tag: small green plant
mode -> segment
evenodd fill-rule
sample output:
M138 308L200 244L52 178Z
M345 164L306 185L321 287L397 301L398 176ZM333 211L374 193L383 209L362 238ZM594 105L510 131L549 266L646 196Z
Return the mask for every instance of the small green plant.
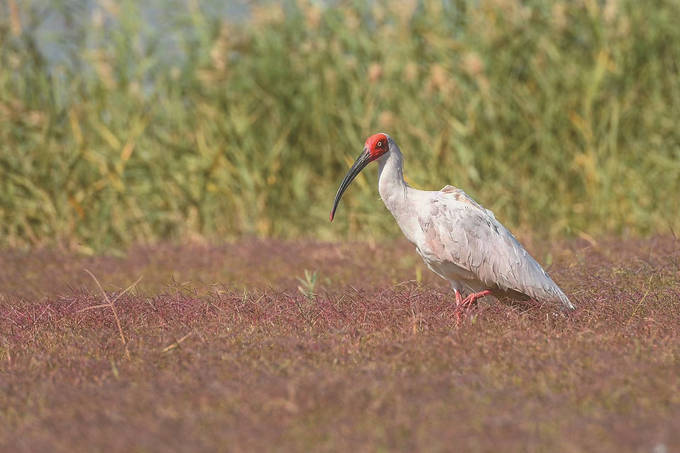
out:
M314 271L312 272L306 269L305 268L304 275L305 273L304 279L300 277L297 278L301 285L298 286L298 291L305 296L308 300L313 301L315 300L317 295L315 291L318 279L318 271Z

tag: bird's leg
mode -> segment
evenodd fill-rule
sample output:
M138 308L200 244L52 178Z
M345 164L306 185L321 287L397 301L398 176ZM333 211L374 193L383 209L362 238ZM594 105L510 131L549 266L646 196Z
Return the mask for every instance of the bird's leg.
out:
M456 323L457 325L460 321L460 313L462 308L463 302L463 298L461 294L458 290L459 289L454 289L455 296L456 302L456 307L455 311L456 319Z
M456 289L454 289L456 302L456 306L459 307L463 304L463 298L460 292Z
M486 296L491 294L493 293L489 290L484 290L484 291L473 293L467 296L462 302L462 306L468 306L475 302L478 299Z

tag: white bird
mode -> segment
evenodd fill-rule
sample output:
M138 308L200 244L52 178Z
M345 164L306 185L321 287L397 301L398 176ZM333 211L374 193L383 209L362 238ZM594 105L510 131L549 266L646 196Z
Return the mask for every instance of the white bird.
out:
M455 293L457 307L462 308L479 298L490 294L533 299L540 302L559 304L566 309L574 309L573 304L539 264L495 217L491 211L482 207L462 190L448 185L438 191L423 191L411 188L403 179L403 158L399 147L387 134L379 133L367 138L362 152L341 182L330 215L332 221L341 197L356 176L371 162L377 160L379 164L378 181L379 194L385 205L392 214L407 239L413 244L430 270L449 281Z

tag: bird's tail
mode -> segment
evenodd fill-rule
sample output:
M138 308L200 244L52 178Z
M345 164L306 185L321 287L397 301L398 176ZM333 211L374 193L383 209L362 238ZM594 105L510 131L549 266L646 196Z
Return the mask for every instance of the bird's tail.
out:
M556 290L557 301L562 304L565 310L575 310L575 307L566 295L560 288L556 286Z
M539 288L531 288L526 294L538 301L553 303L561 306L565 310L574 310L575 307L566 295L556 283L543 271L543 273L546 279L544 285Z

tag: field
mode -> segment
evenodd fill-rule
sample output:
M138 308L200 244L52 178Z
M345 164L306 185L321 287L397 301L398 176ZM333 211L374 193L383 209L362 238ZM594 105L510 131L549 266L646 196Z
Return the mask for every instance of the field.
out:
M164 245L132 248L121 256L88 257L54 249L0 252L0 441L4 451L253 451L386 451L607 451L672 452L680 447L680 242L670 236L647 239L571 240L552 243L523 239L539 259L552 262L550 272L579 307L567 316L537 305L482 300L457 324L451 295L445 283L426 270L411 247L403 241L329 243L310 241L247 240L226 244ZM115 314L85 268L93 274L114 302Z

